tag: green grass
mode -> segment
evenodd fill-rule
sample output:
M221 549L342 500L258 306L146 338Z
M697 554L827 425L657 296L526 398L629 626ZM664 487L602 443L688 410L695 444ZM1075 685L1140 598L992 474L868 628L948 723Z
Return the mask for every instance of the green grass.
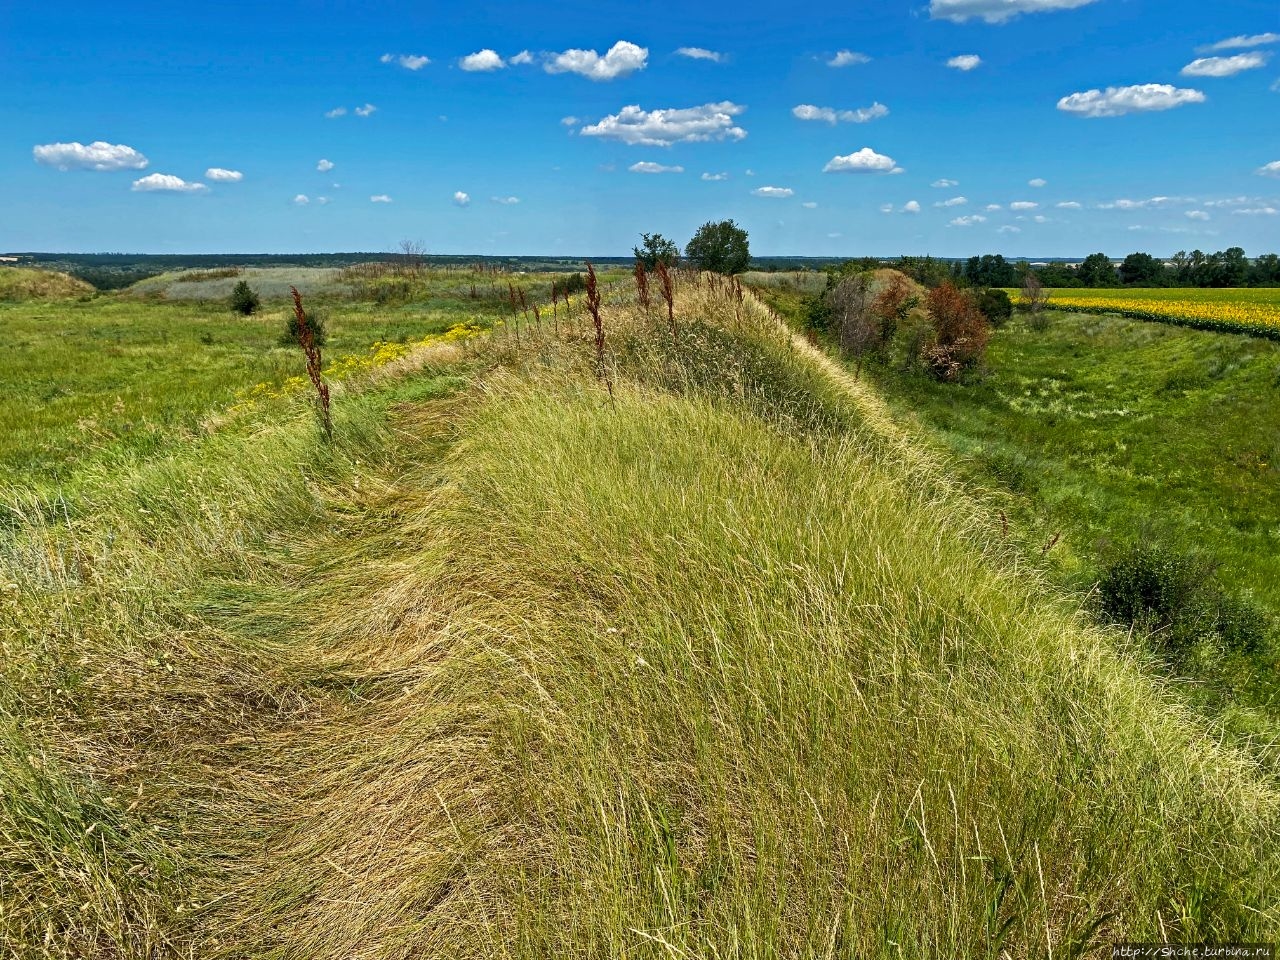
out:
M677 334L618 301L605 316L614 398L595 379L588 333L506 333L467 353L443 345L415 369L337 397L334 446L323 444L304 398L288 398L130 465L82 464L75 510L31 516L0 544L0 951L21 956L521 957L966 957L1098 955L1113 940L1273 939L1280 799L1249 757L1223 744L1116 634L1100 630L999 536L990 514L896 428L874 391L834 374L758 310L682 284Z

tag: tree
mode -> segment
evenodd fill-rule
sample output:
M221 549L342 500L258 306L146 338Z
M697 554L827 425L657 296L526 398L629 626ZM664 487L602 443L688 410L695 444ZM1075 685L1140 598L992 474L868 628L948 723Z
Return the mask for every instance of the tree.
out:
M1119 278L1122 283L1133 286L1155 286L1160 284L1164 276L1164 266L1161 262L1149 254L1142 252L1136 252L1128 255L1121 264L1118 271Z
M643 263L646 269L650 271L655 270L659 261L671 267L679 260L679 249L675 242L668 239L659 234L642 233L641 238L641 245L633 248L634 256Z
M750 258L747 232L736 225L733 220L725 220L716 223L708 222L698 229L685 248L685 257L700 269L728 275L746 271Z
M926 345L922 359L934 378L948 382L958 380L964 372L977 366L981 361L991 334L991 327L971 295L948 282L928 292L926 302L934 332L933 340Z
M1118 281L1116 270L1110 258L1104 253L1096 253L1088 255L1076 270L1083 287L1102 287L1115 285Z
M869 271L858 271L842 278L826 296L839 336L840 348L843 355L856 359L858 376L865 355L879 345L880 324L872 310L874 274Z
M250 287L247 281L242 279L235 285L229 299L230 308L235 312L248 316L256 312L260 305L260 298Z
M976 301L979 309L994 328L1000 328L1009 320L1013 312L1013 304L1008 294L1002 288L984 288L976 292Z

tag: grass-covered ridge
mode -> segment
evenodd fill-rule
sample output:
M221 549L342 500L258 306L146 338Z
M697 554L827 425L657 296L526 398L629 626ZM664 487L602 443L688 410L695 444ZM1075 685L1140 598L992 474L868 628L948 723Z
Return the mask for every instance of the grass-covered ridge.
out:
M1087 955L1114 939L1264 939L1279 928L1276 789L1196 720L994 536L999 528L899 433L867 387L836 378L758 307L682 280L675 332L620 297L604 314L613 399L595 379L584 321L500 334L482 352L441 345L422 369L342 398L333 450L320 446L300 400L212 435L101 490L100 509L16 531L4 547L0 640L6 647L0 757L33 787L0 798L0 940L15 953L319 957L485 956L963 957Z
M91 285L66 273L23 267L0 267L0 302L13 302L63 300L91 296L96 292Z

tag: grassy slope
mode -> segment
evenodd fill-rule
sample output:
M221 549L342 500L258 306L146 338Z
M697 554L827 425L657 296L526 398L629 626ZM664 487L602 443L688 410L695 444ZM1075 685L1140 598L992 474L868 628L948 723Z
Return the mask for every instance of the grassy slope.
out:
M91 296L95 291L91 285L68 274L24 267L0 267L0 302L16 302L61 300Z
M14 584L0 607L0 637L9 655L0 694L0 767L25 787L0 799L0 942L21 952L278 956L920 956L1069 955L1120 936L1185 939L1275 935L1277 797L1243 758L1217 744L1177 703L983 534L987 520L895 436L885 435L873 395L842 390L748 303L746 324L686 288L680 341L615 309L608 320L619 378L613 405L589 374L588 338L501 340L479 368L458 353L341 404L336 450L317 448L303 408L230 428L116 481L71 527L21 530L3 559ZM480 385L441 401L465 374Z

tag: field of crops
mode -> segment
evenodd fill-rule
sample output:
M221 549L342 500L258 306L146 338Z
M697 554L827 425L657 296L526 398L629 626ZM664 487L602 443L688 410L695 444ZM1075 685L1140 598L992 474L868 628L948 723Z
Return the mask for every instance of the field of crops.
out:
M1050 299L1050 307L1088 313L1114 313L1133 318L1213 330L1248 334L1280 340L1280 288L1222 289L1168 288L1164 289L1068 289L1054 291Z

